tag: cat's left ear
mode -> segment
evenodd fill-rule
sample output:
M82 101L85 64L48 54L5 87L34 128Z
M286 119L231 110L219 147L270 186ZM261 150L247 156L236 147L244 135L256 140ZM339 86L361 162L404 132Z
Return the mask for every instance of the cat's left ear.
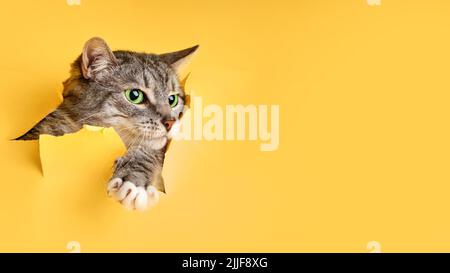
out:
M104 40L98 37L94 37L87 41L84 46L81 58L81 68L83 76L87 79L94 78L100 75L103 70L111 66L116 65L117 61L113 53L108 46Z
M170 65L175 72L180 73L180 72L188 62L193 55L196 51L200 45L196 45L196 46L182 50L174 52L162 54L158 56L164 61L164 62Z

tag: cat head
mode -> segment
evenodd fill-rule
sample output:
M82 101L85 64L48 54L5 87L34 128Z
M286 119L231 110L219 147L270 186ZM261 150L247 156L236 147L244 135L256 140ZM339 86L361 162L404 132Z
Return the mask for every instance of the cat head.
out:
M72 65L71 76L64 84L64 107L85 124L107 127L113 127L121 137L127 146L136 145L145 143L155 149L163 148L170 135L173 125L178 122L181 116L187 99L178 77L177 73L193 53L197 50L198 46L166 54L150 54L127 51L112 51L102 38L92 38L86 42L82 53Z

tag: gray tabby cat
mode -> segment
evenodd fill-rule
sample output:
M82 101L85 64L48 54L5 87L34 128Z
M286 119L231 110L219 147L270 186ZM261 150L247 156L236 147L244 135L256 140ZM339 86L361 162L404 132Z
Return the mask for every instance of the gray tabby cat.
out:
M116 160L114 173L107 186L108 194L114 197L128 208L145 210L150 204L157 202L159 190L164 192L164 185L161 174L166 148L175 124L179 121L187 98L177 76L177 72L182 64L195 52L198 46L171 53L158 55L123 51L111 51L105 41L100 38L92 38L86 42L82 53L72 65L70 77L64 82L63 101L58 107L17 140L38 140L40 134L48 134L56 136L77 132L85 124L104 127L114 127L127 147L127 153Z

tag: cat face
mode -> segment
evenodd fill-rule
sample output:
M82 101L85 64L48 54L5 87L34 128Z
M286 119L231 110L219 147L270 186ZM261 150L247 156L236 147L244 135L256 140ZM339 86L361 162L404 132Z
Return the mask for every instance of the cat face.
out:
M114 53L117 63L114 69L106 70L100 80L91 82L90 96L97 96L99 89L104 95L104 103L102 109L103 114L102 126L113 126L119 134L128 145L139 145L143 143L151 145L156 149L165 145L172 126L179 118L184 106L185 95L179 83L177 76L168 64L151 55L120 51Z
M64 98L65 107L85 124L114 128L129 148L141 145L149 145L154 149L161 149L166 143L170 135L173 125L178 122L184 107L186 97L177 75L177 71L182 63L198 48L196 47L172 53L159 55L122 51L111 51L104 41L98 38L93 38L87 42L81 56L72 66L72 77L65 83Z

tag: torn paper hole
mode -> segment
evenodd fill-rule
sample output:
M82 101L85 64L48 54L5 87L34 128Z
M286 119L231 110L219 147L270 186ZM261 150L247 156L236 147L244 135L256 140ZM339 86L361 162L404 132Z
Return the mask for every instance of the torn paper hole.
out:
M104 153L106 152L110 154L105 155L105 161L112 158L116 158L123 155L126 151L126 149L120 137L113 128L106 128L87 125L84 125L82 129L75 133L67 134L60 136L55 136L44 134L40 135L39 140L39 156L41 164L41 169L44 177L50 173L54 173L57 172L56 168L63 162L70 156L81 149L89 149L90 152L95 153L99 152ZM65 155L61 157L61 151ZM111 170L112 168L112 161L111 163Z
M45 177L49 170L54 169L53 167L52 159L59 160L64 160L64 158L55 158L51 156L54 149L59 149L68 153L64 153L70 156L69 149L82 149L86 146L85 143L88 143L100 137L101 139L99 143L102 145L110 145L110 151L116 151L116 158L117 158L125 154L126 150L120 137L114 129L88 125L84 124L82 129L74 133L68 133L62 136L55 136L47 134L43 134L39 135L39 151L40 167L42 175ZM158 191L165 192L165 188L164 181L162 177L161 170L156 170L152 179L154 185ZM188 108L190 103L189 99L189 95L186 91L185 98L185 107ZM181 81L181 86L184 88L189 75L188 73ZM166 153L169 148L172 136L169 134L170 138L169 138L165 148ZM60 101L63 101L62 95L58 92ZM20 141L21 137L15 139ZM95 153L95 148L91 151Z
M86 150L90 153L102 153L100 158L99 166L106 164L110 167L112 176L114 160L124 155L127 150L121 138L113 128L106 128L88 125L83 125L82 129L75 133L66 134L62 136L54 136L46 134L39 135L39 154L41 170L44 177L50 174L61 175L70 175L65 173L55 174L60 171L58 166L61 166L62 162L67 161L70 156L77 153L81 150ZM154 175L152 184L159 192L165 192L165 187L161 172L156 171ZM83 158L78 159L83 161Z

